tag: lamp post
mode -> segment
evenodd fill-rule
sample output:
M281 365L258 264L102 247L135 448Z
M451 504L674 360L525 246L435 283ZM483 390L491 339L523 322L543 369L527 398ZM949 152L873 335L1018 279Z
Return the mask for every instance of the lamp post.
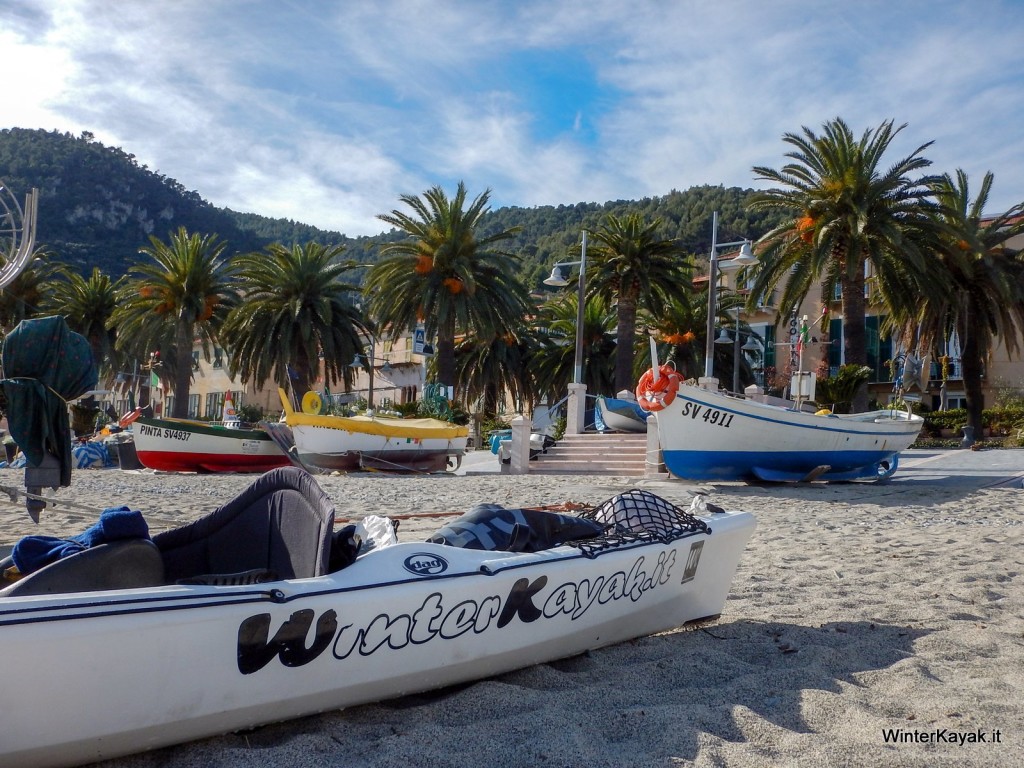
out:
M374 375L375 345L375 341L372 336L369 340L370 350L367 369L368 369L368 381L367 408L372 411L373 407ZM357 369L362 367L363 363L361 355L357 353L350 365L351 368Z
M740 329L740 311L738 307L734 310L735 316L733 338L729 337L727 331L723 328L718 338L715 339L715 344L733 344L733 377L732 392L739 394L740 351L749 352L761 352L761 347L754 339L753 332L749 331L745 332ZM742 333L747 333L748 337L747 341L741 346L740 341Z
M717 210L713 215L712 243L710 254L710 259L706 340L705 378L710 380L713 376L714 334L715 319L717 312L717 283L719 267L718 262L718 248L741 246L739 255L720 267L723 273L735 271L757 262L753 255L749 239L725 243L717 243L718 215Z
M732 344L734 353L733 358L733 382L731 391L737 393L739 389L739 371L740 349L739 339L740 337L740 329L739 308L734 308L734 314L735 318L734 323L733 337L729 337L727 332L723 326L719 336L715 341L716 344Z
M373 409L374 380L374 376L377 359L375 356L375 341L372 337L369 341L370 345L369 358L367 359L368 379L368 388L367 405L368 409ZM381 369L381 373L387 375L394 371L386 352ZM363 367L363 360L361 355L357 353L350 365L351 368L356 369Z
M550 276L543 281L546 286L563 287L569 284L562 271L563 267L579 266L578 287L578 298L573 381L569 388L569 410L573 418L567 420L567 431L571 434L578 434L583 432L585 416L585 394L586 388L583 382L583 333L585 298L585 281L588 231L583 229L581 243L581 259L577 261L559 262L554 265ZM574 402L574 396L579 399Z
M579 266L578 287L578 304L577 311L574 368L574 377L573 382L578 384L582 383L583 358L583 340L582 331L584 320L586 259L587 247L587 231L583 229L581 244L581 259L577 261L558 262L554 265L550 276L542 281L546 285L557 287L566 287L569 283L562 271L563 267Z

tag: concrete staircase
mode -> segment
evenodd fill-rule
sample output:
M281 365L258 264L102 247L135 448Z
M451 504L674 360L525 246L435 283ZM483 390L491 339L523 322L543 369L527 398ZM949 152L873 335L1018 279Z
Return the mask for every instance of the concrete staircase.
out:
M530 463L530 474L587 474L611 476L645 476L647 440L647 434L611 433L585 433L576 435L566 435L554 446Z

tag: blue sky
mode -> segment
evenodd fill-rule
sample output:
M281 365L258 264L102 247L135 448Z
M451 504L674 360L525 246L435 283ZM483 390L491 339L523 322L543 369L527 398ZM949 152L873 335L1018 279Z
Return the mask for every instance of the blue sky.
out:
M1020 0L846 0L520 0L394 0L171 0L5 0L0 7L0 68L5 74L0 126L92 133L104 144L119 147L218 206L287 218L356 236L384 231L376 216L400 206L398 196L465 181L472 196L490 187L492 205L539 206L640 198L705 184L758 188L752 166L782 167L786 160L782 135L841 116L858 135L888 119L907 124L887 159L894 161L927 142L934 172L967 171L976 189L989 169L996 175L989 211L998 212L1024 199L1024 3Z

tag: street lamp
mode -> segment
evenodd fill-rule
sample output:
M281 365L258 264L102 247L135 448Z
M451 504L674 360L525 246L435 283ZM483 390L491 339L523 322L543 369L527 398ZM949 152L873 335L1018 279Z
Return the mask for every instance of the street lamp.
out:
M726 243L717 243L718 215L717 210L713 215L713 226L710 259L706 337L705 379L713 377L714 331L715 319L717 311L717 283L719 267L717 248L741 246L740 254L722 266L722 273L736 271L757 262L753 255L749 239Z
M586 386L583 382L583 329L584 321L586 260L588 231L582 230L581 257L580 261L561 262L554 264L551 275L542 282L548 286L563 287L569 284L562 271L563 267L579 266L575 349L573 382L568 386L568 413L566 430L568 434L579 434L583 432L585 424Z
M721 329L720 334L714 343L722 345L727 344L733 344L733 381L732 392L739 394L740 351L751 353L761 351L761 346L756 342L752 331L742 331L740 327L740 308L734 308L735 318L733 336L729 336L725 328ZM740 338L745 332L748 336L747 340L741 347Z
M583 356L583 336L582 332L584 320L586 256L587 250L587 231L583 229L581 244L581 259L577 261L559 262L554 265L550 276L542 281L546 285L557 287L566 287L569 283L562 269L564 267L579 266L578 287L578 301L576 325L575 355L574 362L574 383L582 384Z
M373 407L374 375L374 363L375 341L371 336L370 341L370 354L367 361L368 365L368 381L367 408L372 411ZM363 367L363 360L360 354L356 353L355 357L349 367L356 369Z
M367 405L368 409L373 409L374 379L375 366L378 361L375 357L375 340L371 337L370 342L369 358L366 360L368 371L368 388ZM381 373L388 377L394 370L386 353L383 364L380 368ZM349 366L349 368L358 369L364 367L364 362L362 356L357 352Z

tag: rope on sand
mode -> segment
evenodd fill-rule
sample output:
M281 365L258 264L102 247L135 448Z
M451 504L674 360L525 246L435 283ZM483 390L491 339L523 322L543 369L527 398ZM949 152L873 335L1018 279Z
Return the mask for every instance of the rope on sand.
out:
M102 514L103 510L98 508L50 496L45 496L37 494L31 493L23 489L13 486L0 485L0 494L5 494L10 498L10 503L17 504L20 498L29 499L42 502L49 507L55 507L62 506L73 508L98 514Z

